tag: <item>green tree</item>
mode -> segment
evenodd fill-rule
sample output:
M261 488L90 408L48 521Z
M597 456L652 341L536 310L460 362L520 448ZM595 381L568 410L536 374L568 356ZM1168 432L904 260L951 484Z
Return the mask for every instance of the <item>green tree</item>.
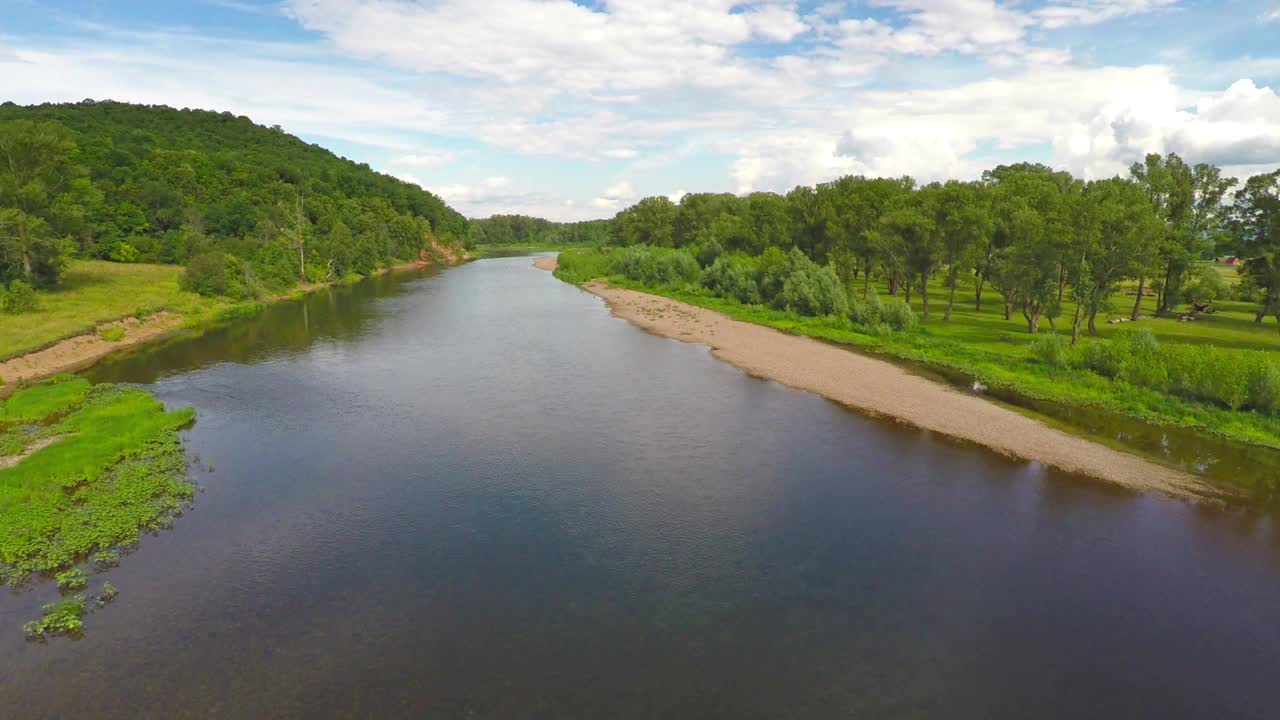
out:
M28 278L36 285L50 287L58 282L70 249L69 242L55 235L46 218L57 199L83 171L75 162L77 149L70 131L56 123L20 120L0 123L0 280L6 281L16 278ZM69 214L73 210L65 204L58 207L59 215Z
M1255 321L1260 322L1269 314L1274 314L1280 324L1280 170L1271 173L1253 176L1235 193L1230 224L1239 256L1245 259L1243 271L1247 284L1261 293L1261 306Z

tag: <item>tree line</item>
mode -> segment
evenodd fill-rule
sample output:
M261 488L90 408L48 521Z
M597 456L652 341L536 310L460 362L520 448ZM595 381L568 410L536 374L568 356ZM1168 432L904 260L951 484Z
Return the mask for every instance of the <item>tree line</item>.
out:
M596 220L567 223L556 222L540 218L515 214L498 214L485 219L472 220L470 224L471 231L470 240L473 244L496 246L542 244L550 246L586 244L601 245L608 240L609 220Z
M463 243L470 233L467 220L430 192L345 159L273 127L268 128L233 114L86 100L78 104L0 105L0 283L19 281L41 287L55 287L70 257L98 258L122 262L156 262L221 268L211 285L194 289L231 294L287 288L300 280L321 281L369 271L396 261L416 260L426 248Z
M972 287L974 308L981 310L988 287L1001 293L1006 319L1019 312L1032 334L1059 319L1070 299L1076 307L1069 321L1073 340L1085 329L1095 334L1097 316L1108 308L1124 282L1138 285L1130 315L1137 319L1143 298L1154 294L1158 314L1172 314L1178 305L1191 300L1210 301L1223 290L1221 278L1204 270L1200 260L1228 253L1241 257L1242 294L1258 303L1257 321L1273 314L1280 322L1280 171L1254 176L1241 185L1211 164L1190 165L1173 153L1149 155L1131 167L1128 176L1086 181L1039 164L1003 165L984 172L980 180L918 184L911 178L844 177L828 183L798 187L783 195L758 191L745 196L703 193L686 195L677 203L665 197L648 197L617 214L610 225L610 243L623 246L646 245L760 256L769 248L796 249L817 264L831 267L840 282L867 297L873 277L886 281L891 296L919 294L924 317L930 317L929 287L939 281L947 288L943 319L950 320L961 284Z

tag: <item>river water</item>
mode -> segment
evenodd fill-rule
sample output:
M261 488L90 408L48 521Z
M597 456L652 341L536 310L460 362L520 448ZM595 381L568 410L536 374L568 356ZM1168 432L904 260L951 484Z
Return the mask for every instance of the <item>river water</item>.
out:
M83 639L27 643L18 628L54 593L48 585L0 597L0 718L364 717L501 718L1268 718L1280 707L1280 538L1270 516L1123 493L859 415L816 397L747 376L697 347L649 335L610 315L601 301L532 268L528 257L480 261L438 273L387 276L271 308L257 317L101 365L92 379L142 383L171 405L194 405L200 417L186 437L203 491L172 529L147 537L106 577L122 591L117 602L88 616Z

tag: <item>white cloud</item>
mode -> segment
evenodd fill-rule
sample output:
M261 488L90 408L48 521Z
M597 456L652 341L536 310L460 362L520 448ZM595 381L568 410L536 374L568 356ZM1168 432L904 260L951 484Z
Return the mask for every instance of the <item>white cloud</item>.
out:
M610 186L599 196L592 199L591 205L598 210L616 210L628 204L637 198L637 193L629 181L623 180Z
M434 168L449 163L456 157L454 153L446 151L439 151L435 152L413 153L397 156L391 160L391 164L398 166L420 168Z
M1243 79L1221 92L1201 95L1192 107L1184 109L1177 89L1170 84L1152 88L1147 93L1117 98L1074 123L1060 148L1060 160L1071 169L1091 175L1111 174L1148 152L1177 152L1191 162L1211 162L1241 175L1260 165L1280 165L1280 96L1269 87L1257 87L1251 80Z
M1050 29L1080 25L1092 25L1118 18L1141 14L1172 7L1180 0L1067 0L1034 11L1033 15L1040 26Z

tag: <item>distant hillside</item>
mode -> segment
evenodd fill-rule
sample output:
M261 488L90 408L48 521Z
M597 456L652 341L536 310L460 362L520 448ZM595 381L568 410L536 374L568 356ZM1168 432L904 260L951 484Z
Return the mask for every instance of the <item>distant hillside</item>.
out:
M470 235L466 219L430 192L348 160L273 127L263 127L234 114L87 100L78 104L0 105L0 148L19 158L18 168L0 172L0 225L22 229L0 237L0 282L27 275L39 285L56 283L58 258L48 258L56 245L59 253L129 262L185 263L197 254L220 253L240 260L267 287L289 285L303 274L310 281L366 272L395 261L416 259L427 248L459 244Z

